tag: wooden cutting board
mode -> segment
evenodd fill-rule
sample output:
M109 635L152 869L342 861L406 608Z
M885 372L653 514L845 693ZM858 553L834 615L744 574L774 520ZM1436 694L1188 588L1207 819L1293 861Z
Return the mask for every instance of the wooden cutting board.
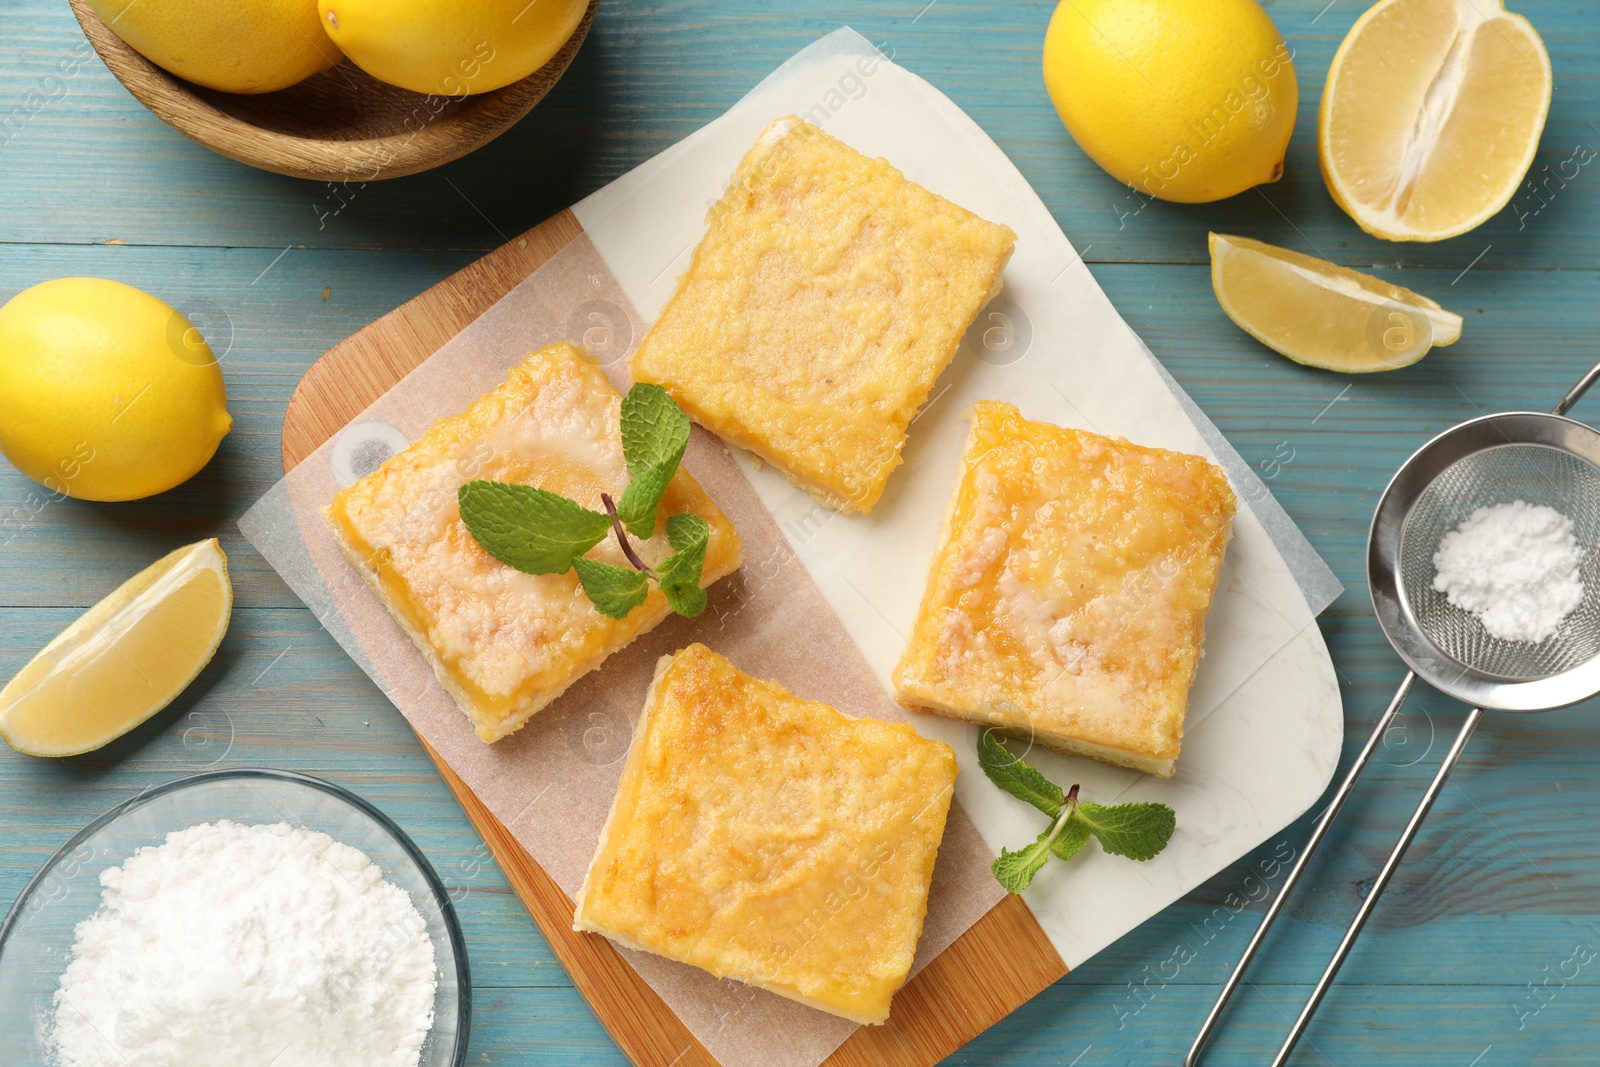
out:
M335 346L313 364L299 382L286 411L281 438L286 473L583 231L571 212L562 212L466 267ZM1020 897L1006 897L897 993L887 1025L861 1027L825 1062L831 1067L926 1067L941 1060L1067 973L1067 968ZM572 931L573 902L433 750L422 743L579 990L622 1050L640 1067L715 1067L716 1061L626 961L601 937Z

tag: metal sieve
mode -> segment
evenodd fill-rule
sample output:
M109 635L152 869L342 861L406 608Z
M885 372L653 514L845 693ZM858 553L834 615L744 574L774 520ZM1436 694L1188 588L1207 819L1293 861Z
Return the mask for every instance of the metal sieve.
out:
M1517 412L1485 416L1457 425L1429 441L1403 464L1381 497L1370 529L1367 555L1369 591L1381 630L1410 669L1335 794L1225 984L1185 1058L1185 1067L1193 1067L1269 930L1418 679L1473 707L1271 1066L1285 1065L1464 749L1484 709L1513 712L1543 711L1570 705L1600 693L1600 431L1564 415L1600 377L1598 364L1573 387L1551 413ZM1575 537L1585 554L1581 568L1584 598L1553 635L1540 643L1506 641L1489 635L1471 614L1453 606L1433 586L1433 557L1443 537L1479 508L1518 500L1552 507L1573 520Z

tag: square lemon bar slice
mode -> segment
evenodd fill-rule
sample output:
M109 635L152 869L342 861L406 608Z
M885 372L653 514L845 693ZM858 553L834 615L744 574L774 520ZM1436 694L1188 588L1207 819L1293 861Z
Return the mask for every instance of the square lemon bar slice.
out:
M458 516L457 489L471 479L517 482L551 490L598 511L602 491L619 498L629 481L620 440L620 394L581 351L564 342L536 351L460 415L441 420L421 438L336 495L326 513L342 549L390 613L431 663L438 678L487 743L509 735L604 659L665 619L671 608L653 586L646 601L619 621L598 612L584 595L574 572L533 576L498 562L479 546ZM670 554L664 517L686 511L702 516L712 527L701 581L706 586L740 566L740 542L730 522L686 471L680 468L662 499L656 532L635 547L650 565ZM608 538L588 554L593 558L627 565L614 538Z
M958 483L949 505L912 636L892 676L900 702L997 728L1059 749L1170 778L1179 752L1188 696L1201 653L1205 619L1216 588L1236 502L1223 472L1207 459L1024 419L1013 405L981 401L976 407Z
M741 162L724 195L708 214L709 227L670 301L632 359L634 378L663 385L690 416L727 441L770 463L829 508L866 513L876 503L900 457L910 424L983 306L998 290L1016 239L1012 229L985 220L912 182L883 159L868 158L810 124L791 116L770 124Z
M778 684L752 677L701 644L661 660L626 760L618 793L576 902L574 928L733 978L859 1023L882 1023L912 964L958 768L949 745L922 737L910 724L849 717L822 703L800 699Z

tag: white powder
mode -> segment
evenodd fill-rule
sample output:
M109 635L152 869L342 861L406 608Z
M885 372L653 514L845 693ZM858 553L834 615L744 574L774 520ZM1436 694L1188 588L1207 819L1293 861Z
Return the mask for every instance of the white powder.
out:
M200 824L168 835L165 844L141 849L120 866L101 873L102 903L95 915L77 926L72 961L61 978L49 1037L59 1067L414 1067L432 1022L437 970L432 942L413 901L360 851L326 836L287 825Z
M1447 594L1449 603L1474 614L1490 635L1503 640L1536 643L1553 636L1564 619L1583 601L1584 590L1579 573L1584 553L1575 540L1572 521L1553 508L1519 501L1479 508L1454 531L1446 534L1433 558L1436 573L1432 588Z

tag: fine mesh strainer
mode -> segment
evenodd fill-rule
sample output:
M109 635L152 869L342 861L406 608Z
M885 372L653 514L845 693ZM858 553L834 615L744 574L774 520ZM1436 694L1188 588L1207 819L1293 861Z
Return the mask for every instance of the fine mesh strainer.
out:
M1381 497L1370 531L1367 558L1370 595L1380 627L1410 669L1332 799L1211 1009L1184 1062L1193 1067L1266 935L1418 678L1473 707L1271 1066L1284 1066L1469 740L1484 709L1513 712L1541 711L1570 705L1600 693L1600 431L1564 415L1600 377L1600 364L1584 376L1550 413L1516 412L1485 416L1457 425L1424 445L1400 469ZM1489 635L1472 615L1451 605L1433 586L1433 557L1443 537L1479 508L1518 500L1550 506L1570 518L1584 555L1581 570L1584 598L1553 635L1540 643L1506 641Z

